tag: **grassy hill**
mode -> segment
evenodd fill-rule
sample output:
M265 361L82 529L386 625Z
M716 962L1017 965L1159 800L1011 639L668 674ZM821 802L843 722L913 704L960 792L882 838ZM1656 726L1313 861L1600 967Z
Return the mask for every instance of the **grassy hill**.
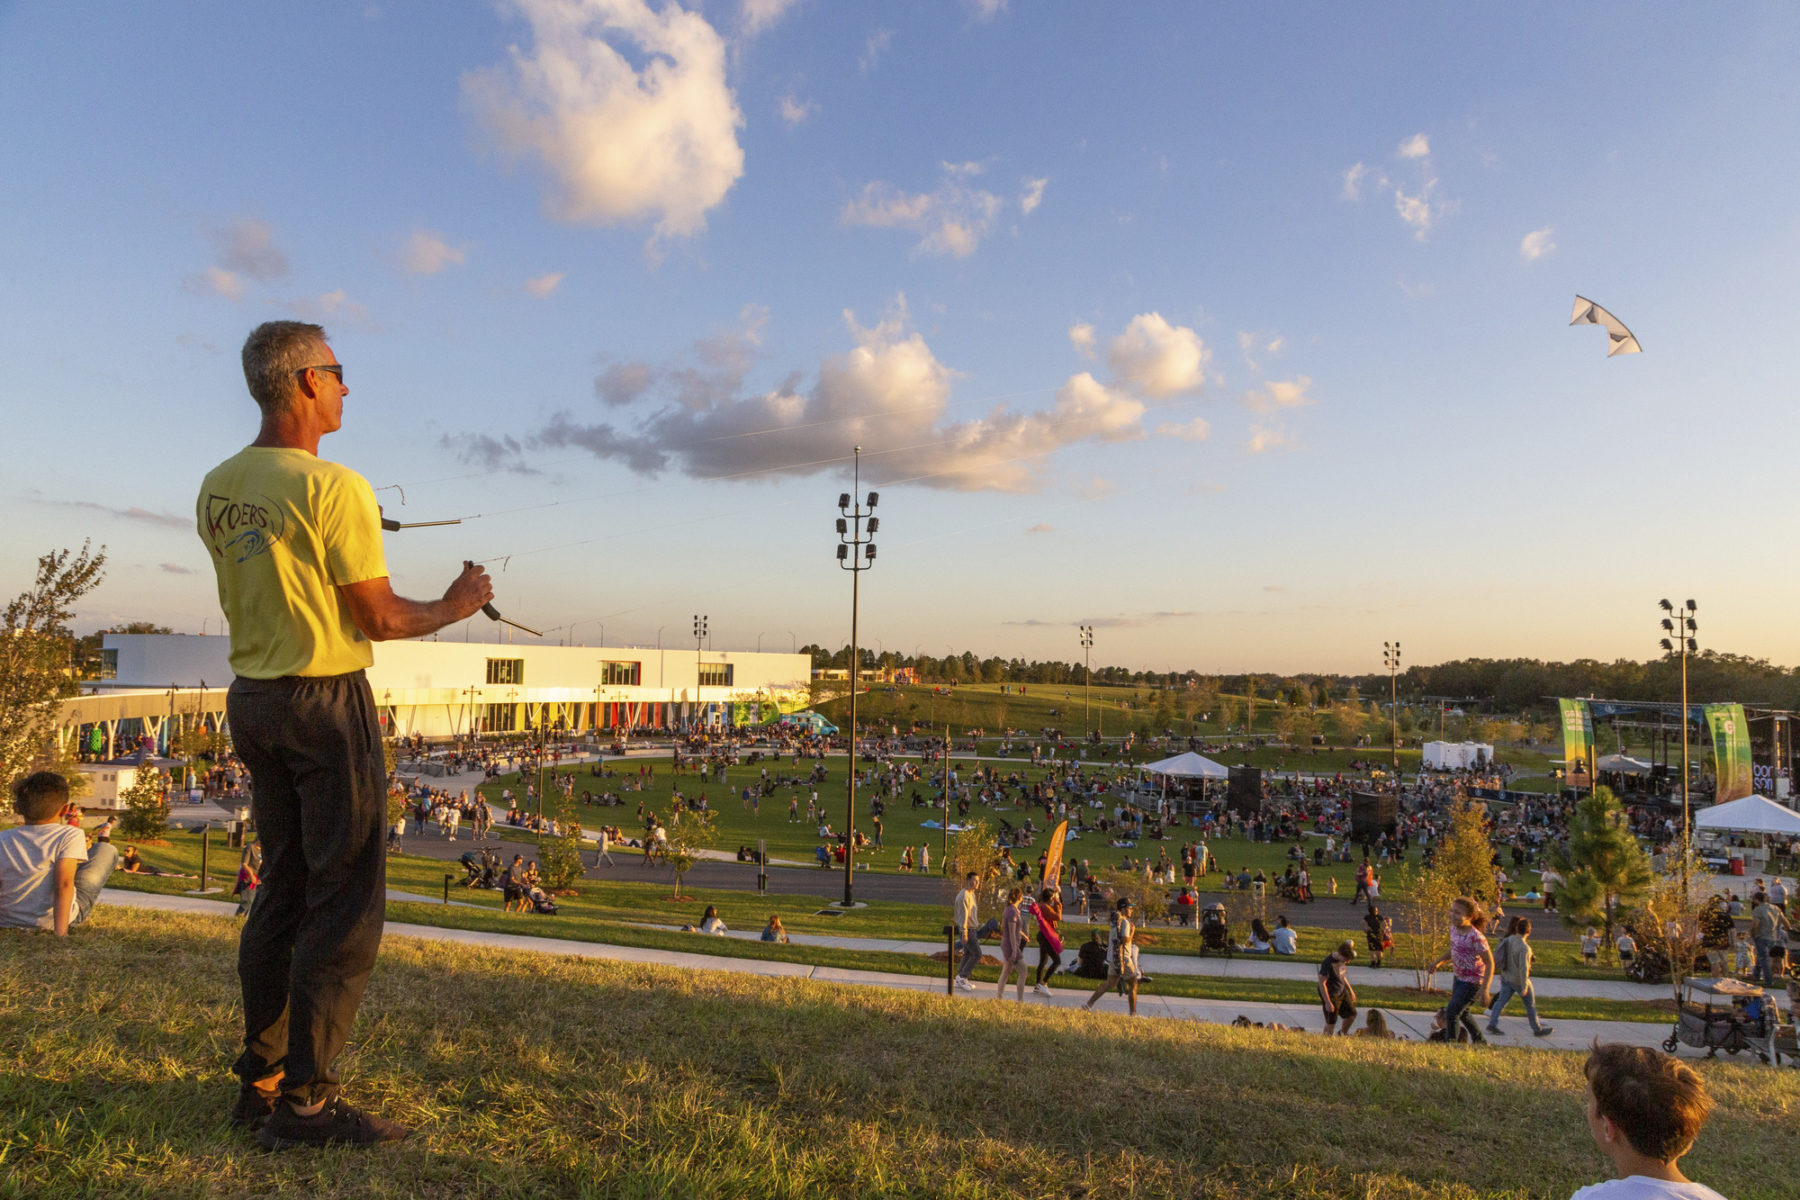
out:
M236 1084L225 1071L239 1037L232 921L104 909L70 941L0 930L0 1194L174 1198L261 1196L484 1197L1132 1196L1557 1198L1604 1174L1581 1115L1580 1056L1519 1049L1502 1054L1001 1006L997 1003L432 945L396 937L387 941L342 1067L350 1095L416 1127L412 1141L372 1152L266 1154L224 1121ZM1800 1160L1800 1080L1768 1068L1710 1063L1703 1069L1720 1107L1687 1164L1691 1173L1737 1200L1791 1196L1791 1163Z

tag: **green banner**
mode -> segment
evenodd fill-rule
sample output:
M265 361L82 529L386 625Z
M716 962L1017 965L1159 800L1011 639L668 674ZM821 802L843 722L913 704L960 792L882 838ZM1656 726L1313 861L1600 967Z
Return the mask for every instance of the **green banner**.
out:
M1591 715L1586 701L1579 699L1560 699L1565 766L1565 772L1571 776L1581 774L1591 781L1593 768L1593 731Z
M1751 795L1753 791L1753 771L1749 731L1744 711L1740 703L1707 704L1705 711L1708 726L1712 736L1717 787L1716 802L1721 803Z

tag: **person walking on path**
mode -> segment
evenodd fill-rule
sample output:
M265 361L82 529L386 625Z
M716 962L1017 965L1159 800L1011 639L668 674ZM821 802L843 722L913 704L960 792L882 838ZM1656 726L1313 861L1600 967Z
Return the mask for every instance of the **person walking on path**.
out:
M978 876L974 871L966 875L963 887L957 893L954 901L952 924L961 947L961 957L956 974L955 987L972 992L973 986L970 976L982 958L977 927L979 905L977 896Z
M277 320L255 328L241 351L246 383L263 416L256 441L206 474L197 498L196 527L214 565L219 598L230 628L232 684L226 705L236 749L253 780L253 811L265 852L262 882L242 931L238 963L245 1022L244 1050L233 1067L242 1084L232 1120L255 1128L264 1147L386 1142L406 1137L407 1129L342 1102L334 1064L349 1034L380 945L384 916L387 777L374 698L364 672L373 663L372 641L419 637L473 616L493 595L485 570L467 564L439 600L420 602L397 597L388 579L374 490L357 472L316 457L320 438L340 429L348 388L321 326Z
M603 825L596 839L596 852L594 866L597 870L603 861L608 867L616 865L610 855L611 836L609 828Z
M1542 1025L1538 1018L1531 978L1533 952L1528 941L1532 928L1529 918L1517 916L1511 923L1509 935L1499 944L1494 957L1501 983L1499 992L1488 1012L1486 1031L1491 1034L1503 1034L1497 1021L1514 994L1520 996L1524 1003L1528 1022L1535 1036L1544 1037L1554 1032L1552 1027Z
M1766 894L1759 892L1753 899L1751 915L1751 933L1755 950L1754 981L1768 989L1774 989L1774 978L1771 953L1781 932L1790 926L1785 913L1773 905Z
M1324 1036L1331 1036L1335 1031L1342 1037L1352 1033L1357 1012L1355 992L1348 979L1347 966L1356 956L1354 941L1345 939L1323 959L1318 969L1318 987L1325 1021Z
M1370 954L1370 966L1379 969L1383 964L1384 955L1392 945L1392 921L1382 914L1377 905L1371 902L1363 919L1365 938Z
M1040 995L1050 996L1049 979L1061 968L1060 955L1063 949L1059 928L1063 907L1055 888L1046 887L1041 890L1033 911L1037 924L1037 942L1039 954L1033 991Z
M1486 1044L1480 1028L1468 1010L1478 999L1484 1008L1489 1005L1491 981L1494 973L1493 955L1486 938L1474 922L1481 914L1480 904L1471 898L1459 897L1450 904L1452 926L1449 949L1430 969L1433 974L1449 962L1453 969L1453 983L1449 1002L1444 1010L1446 1031L1454 1038L1456 1024L1460 1020L1473 1043Z
M1128 985L1128 1003L1130 1015L1135 1016L1140 975L1137 966L1137 952L1135 944L1135 927L1131 919L1133 906L1129 897L1122 897L1117 900L1112 918L1107 953L1107 977L1085 1003L1084 1008L1090 1011L1102 995L1122 982Z
M1024 960L1026 940L1024 915L1021 909L1023 890L1015 885L1008 892L1001 919L1001 966L997 997L1003 1000L1009 975L1016 975L1016 999L1023 1002L1027 969Z

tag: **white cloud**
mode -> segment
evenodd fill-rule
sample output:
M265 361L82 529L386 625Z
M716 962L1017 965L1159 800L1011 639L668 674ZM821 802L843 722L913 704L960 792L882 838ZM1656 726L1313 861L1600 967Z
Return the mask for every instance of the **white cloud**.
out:
M340 288L311 298L302 298L283 302L284 307L306 320L319 321L339 317L356 324L368 324L369 312L367 306L350 298L344 289Z
M464 100L506 157L535 159L547 178L546 208L558 221L581 224L608 224L653 219L657 239L694 235L704 228L707 212L721 203L744 170L744 154L735 134L743 119L726 80L725 42L705 19L672 3L658 10L641 0L511 0L532 28L530 49L512 48L510 63L464 75Z
M1028 216L1041 202L1048 182L1048 177L1024 180L1020 203L1021 211Z
M778 102L777 111L782 120L792 127L805 123L817 109L817 105L811 101L803 101L793 94L789 93L782 96Z
M1265 350L1272 355L1279 356L1283 351L1285 347L1285 337L1278 335L1271 337L1265 346Z
M1314 404L1314 399L1307 393L1313 381L1305 375L1290 381L1268 381L1263 388L1247 393L1243 398L1244 405L1254 412L1265 414Z
M1030 527L1025 531L1029 534L1033 534L1050 533L1055 532L1055 527L1047 523L1040 523Z
M547 297L555 292L566 276L564 272L550 272L527 280L524 285L525 289L533 296L541 298Z
M408 237L401 251L400 263L405 273L419 275L434 275L451 265L461 265L466 261L467 247L450 245L440 232L418 229Z
M1261 454L1289 447L1293 443L1288 434L1282 430L1253 425L1248 443L1248 451L1253 454Z
M1047 459L1071 444L1120 442L1143 437L1144 401L1085 372L1069 377L1049 407L1031 412L996 406L977 418L951 419L949 403L957 372L939 361L910 322L902 299L880 323L867 328L845 313L853 348L823 359L810 389L795 371L767 392L745 394L742 381L759 353L760 309L746 314L741 328L701 340L680 363L657 367L632 363L610 364L595 385L607 419L592 420L564 411L538 431L513 442L478 434L450 442L467 457L496 467L513 466L534 450L574 446L649 475L674 470L693 477L801 476L839 470L854 444L864 447L864 472L874 480L910 481L953 490L1034 491L1047 482Z
M1108 364L1125 385L1142 395L1159 399L1200 390L1204 383L1204 372L1211 355L1193 329L1171 325L1157 312L1137 315L1108 348Z
M291 269L287 257L274 243L272 231L265 222L248 218L238 218L226 224L210 227L208 235L215 245L215 265L185 279L184 286L190 290L216 294L235 301L243 298L247 291L247 280L266 283L287 275Z
M977 21L985 23L994 19L1007 9L1009 0L968 0L969 6L973 10L972 14Z
M858 198L846 204L839 214L843 224L885 228L904 228L920 236L917 253L969 257L992 228L1004 204L997 195L964 182L980 174L980 163L942 163L942 179L932 192L909 193L881 180L867 184Z
M1534 261L1554 251L1556 247L1553 237L1554 231L1551 226L1526 233L1520 244L1520 253L1527 261Z
M1099 476L1094 476L1084 483L1076 487L1075 492L1078 497L1084 500L1099 500L1115 495L1119 490L1116 484L1110 480ZM1102 624L1098 620L1094 624Z
M1410 194L1397 187L1395 191L1396 210L1403 221L1414 230L1415 239L1425 241L1440 210L1433 205L1432 193L1437 180L1429 179L1418 193Z
M190 290L208 292L236 301L242 299L245 293L245 284L237 274L221 267L213 266L186 280L185 284Z
M741 0L740 11L740 27L745 35L754 37L780 21L795 4L797 0Z
M1096 339L1095 326L1087 323L1077 323L1069 328L1068 339L1075 350L1090 360L1095 358Z
M1160 437L1192 442L1206 441L1211 435L1211 424L1203 418L1197 417L1182 423L1164 423L1157 426L1156 435Z
M265 222L241 217L222 228L213 230L213 237L219 246L219 265L238 275L260 282L269 282L287 275L290 269L287 257L274 243L272 231Z
M866 39L864 52L859 61L859 68L866 73L874 69L891 44L894 30L883 28L877 28Z
M1340 199L1359 201L1367 191L1392 196L1398 216L1413 232L1416 240L1425 241L1441 216L1455 209L1454 203L1443 200L1439 194L1439 180L1432 163L1429 139L1424 133L1417 133L1406 139L1395 150L1396 157L1415 163L1416 184L1399 183L1359 161L1343 172Z

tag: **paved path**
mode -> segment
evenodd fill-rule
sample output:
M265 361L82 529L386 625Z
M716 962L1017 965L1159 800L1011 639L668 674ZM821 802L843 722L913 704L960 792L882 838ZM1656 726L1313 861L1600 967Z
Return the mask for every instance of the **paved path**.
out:
M387 922L387 935L529 953L548 953L614 961L708 970L941 994L945 981L929 977L819 967L773 960L725 958L702 954L570 940L451 929ZM1237 1017L1317 1031L1323 1018L1313 1005L1253 1004L1142 994L1139 998L1140 1015L1228 1024ZM1532 1038L1522 1020L1508 1017L1504 1025L1512 1035L1494 1041L1498 1045L1516 1044L1584 1052L1594 1039L1647 1046L1658 1045L1668 1032L1662 1023L1583 1021L1559 1021L1549 1038ZM222 915L234 912L234 905L196 898L106 889L101 903L161 911ZM1413 1040L1422 1040L1429 1029L1430 1013L1387 1010L1390 1026ZM1027 992L1025 1003L1071 1009L1085 1000L1085 992L1061 987L1046 998ZM992 985L977 985L977 991L954 993L954 998L967 1003L996 1002ZM1100 1011L1123 1013L1125 1001L1110 993L1096 1006Z

